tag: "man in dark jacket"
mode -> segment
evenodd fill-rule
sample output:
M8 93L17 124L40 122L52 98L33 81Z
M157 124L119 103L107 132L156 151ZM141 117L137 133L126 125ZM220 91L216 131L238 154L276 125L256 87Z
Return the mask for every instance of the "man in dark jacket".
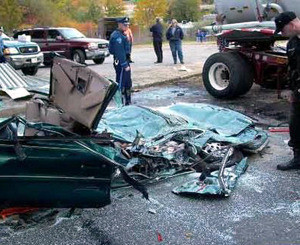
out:
M173 58L174 62L174 64L177 64L177 53L181 64L184 64L182 50L182 40L184 36L182 29L178 26L178 23L176 19L171 20L171 24L167 31L166 36L167 40L169 40L169 42Z
M300 21L297 17L294 12L284 12L275 18L276 28L275 34L281 32L283 36L290 37L290 39L287 45L288 67L289 72L290 88L292 90L291 103L291 109L289 126L290 132L290 139L289 144L293 149L294 154L293 159L286 163L281 164L277 165L277 169L282 170L300 169Z
M154 25L150 28L150 32L152 32L153 40L153 44L155 52L157 57L157 61L153 63L162 63L163 59L162 42L162 36L163 28L161 22L161 18L156 18L156 24Z

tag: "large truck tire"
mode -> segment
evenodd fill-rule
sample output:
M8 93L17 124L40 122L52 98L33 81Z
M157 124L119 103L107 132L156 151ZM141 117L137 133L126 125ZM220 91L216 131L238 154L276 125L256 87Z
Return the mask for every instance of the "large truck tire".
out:
M249 91L253 83L253 73L249 64L238 53L232 52L226 53L217 53L210 56L206 61L203 68L202 76L204 85L206 89L213 97L221 99L232 99L237 97L242 94L244 94Z
M241 73L242 71L245 75L239 91L238 94L239 96L242 95L246 94L251 88L253 86L254 80L254 71L252 66L248 59L242 55L236 52L231 52L232 54L237 55L237 56L241 63L240 64L241 68L242 66Z
M33 66L35 67L27 67L21 68L22 71L24 75L30 75L32 76L36 75L36 74L38 70L38 66Z

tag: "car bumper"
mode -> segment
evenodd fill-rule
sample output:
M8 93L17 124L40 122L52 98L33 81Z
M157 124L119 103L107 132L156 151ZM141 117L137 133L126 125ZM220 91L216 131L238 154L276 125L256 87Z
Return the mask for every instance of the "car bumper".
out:
M16 69L20 69L26 67L38 66L39 65L44 61L43 53L38 53L40 54L35 54L17 55L6 55L5 57L7 62L8 62Z
M86 55L86 59L94 59L108 57L110 54L108 50L109 49L99 50L100 49L96 50L90 50L86 49L85 51Z

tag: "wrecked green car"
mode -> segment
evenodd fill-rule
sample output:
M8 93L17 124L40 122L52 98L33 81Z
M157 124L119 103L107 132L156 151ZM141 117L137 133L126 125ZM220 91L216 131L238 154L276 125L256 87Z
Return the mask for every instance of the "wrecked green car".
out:
M77 127L84 132L89 131L96 127L107 105L117 88L116 84L105 79L90 70L86 72L85 67L59 58L53 66L51 80L51 88L49 100L38 99L27 103L26 119L15 117L4 120L0 123L0 145L1 149L0 162L0 186L1 190L0 201L0 208L15 206L62 207L100 207L110 203L110 187L112 175L116 168L113 162L116 153L113 147L111 139L108 134L94 136L94 141L92 135L76 134L74 130L65 130ZM69 111L68 115L63 111ZM64 123L68 125L61 127Z
M15 206L60 207L100 207L109 204L113 175L115 179L114 183L118 182L118 172L122 176L126 183L131 185L142 193L144 197L148 198L147 190L138 181L154 181L184 172L193 171L201 172L200 182L213 176L213 171L245 161L243 153L260 151L268 143L268 136L262 131L255 128L251 119L239 113L226 109L205 104L180 104L155 110L134 105L107 109L108 105L118 90L117 84L102 77L87 67L68 60L56 57L51 72L49 97L36 97L27 103L25 118L17 117L2 120L0 124L0 187L2 191L0 197L0 208ZM226 191L225 185L220 189Z

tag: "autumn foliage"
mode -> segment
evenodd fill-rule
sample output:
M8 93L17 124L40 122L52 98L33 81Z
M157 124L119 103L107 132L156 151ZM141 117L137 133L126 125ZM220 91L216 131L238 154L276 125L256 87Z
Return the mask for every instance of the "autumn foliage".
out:
M12 33L13 29L19 29L31 27L51 26L62 27L73 27L88 35L92 36L96 34L99 19L106 17L118 17L127 15L125 8L124 0L0 0L0 26L3 26L8 35ZM128 11L134 16L131 16L131 22L134 26L138 27L139 31L148 29L154 22L156 17L160 17L167 21L175 17L179 21L183 20L192 21L197 21L199 18L201 0L132 0L130 4L130 1L126 1L132 8Z
M20 29L28 27L49 26L60 26L73 27L87 34L93 35L93 34L97 29L98 21L101 17L108 16L123 16L125 8L122 0L0 0L0 26L3 26L6 32L12 32L13 29Z
M139 24L139 26L145 27L145 28L150 26L154 21L156 17L165 17L168 9L168 0L160 0L152 1L144 0L141 0L137 1L134 14L134 18L135 22Z

